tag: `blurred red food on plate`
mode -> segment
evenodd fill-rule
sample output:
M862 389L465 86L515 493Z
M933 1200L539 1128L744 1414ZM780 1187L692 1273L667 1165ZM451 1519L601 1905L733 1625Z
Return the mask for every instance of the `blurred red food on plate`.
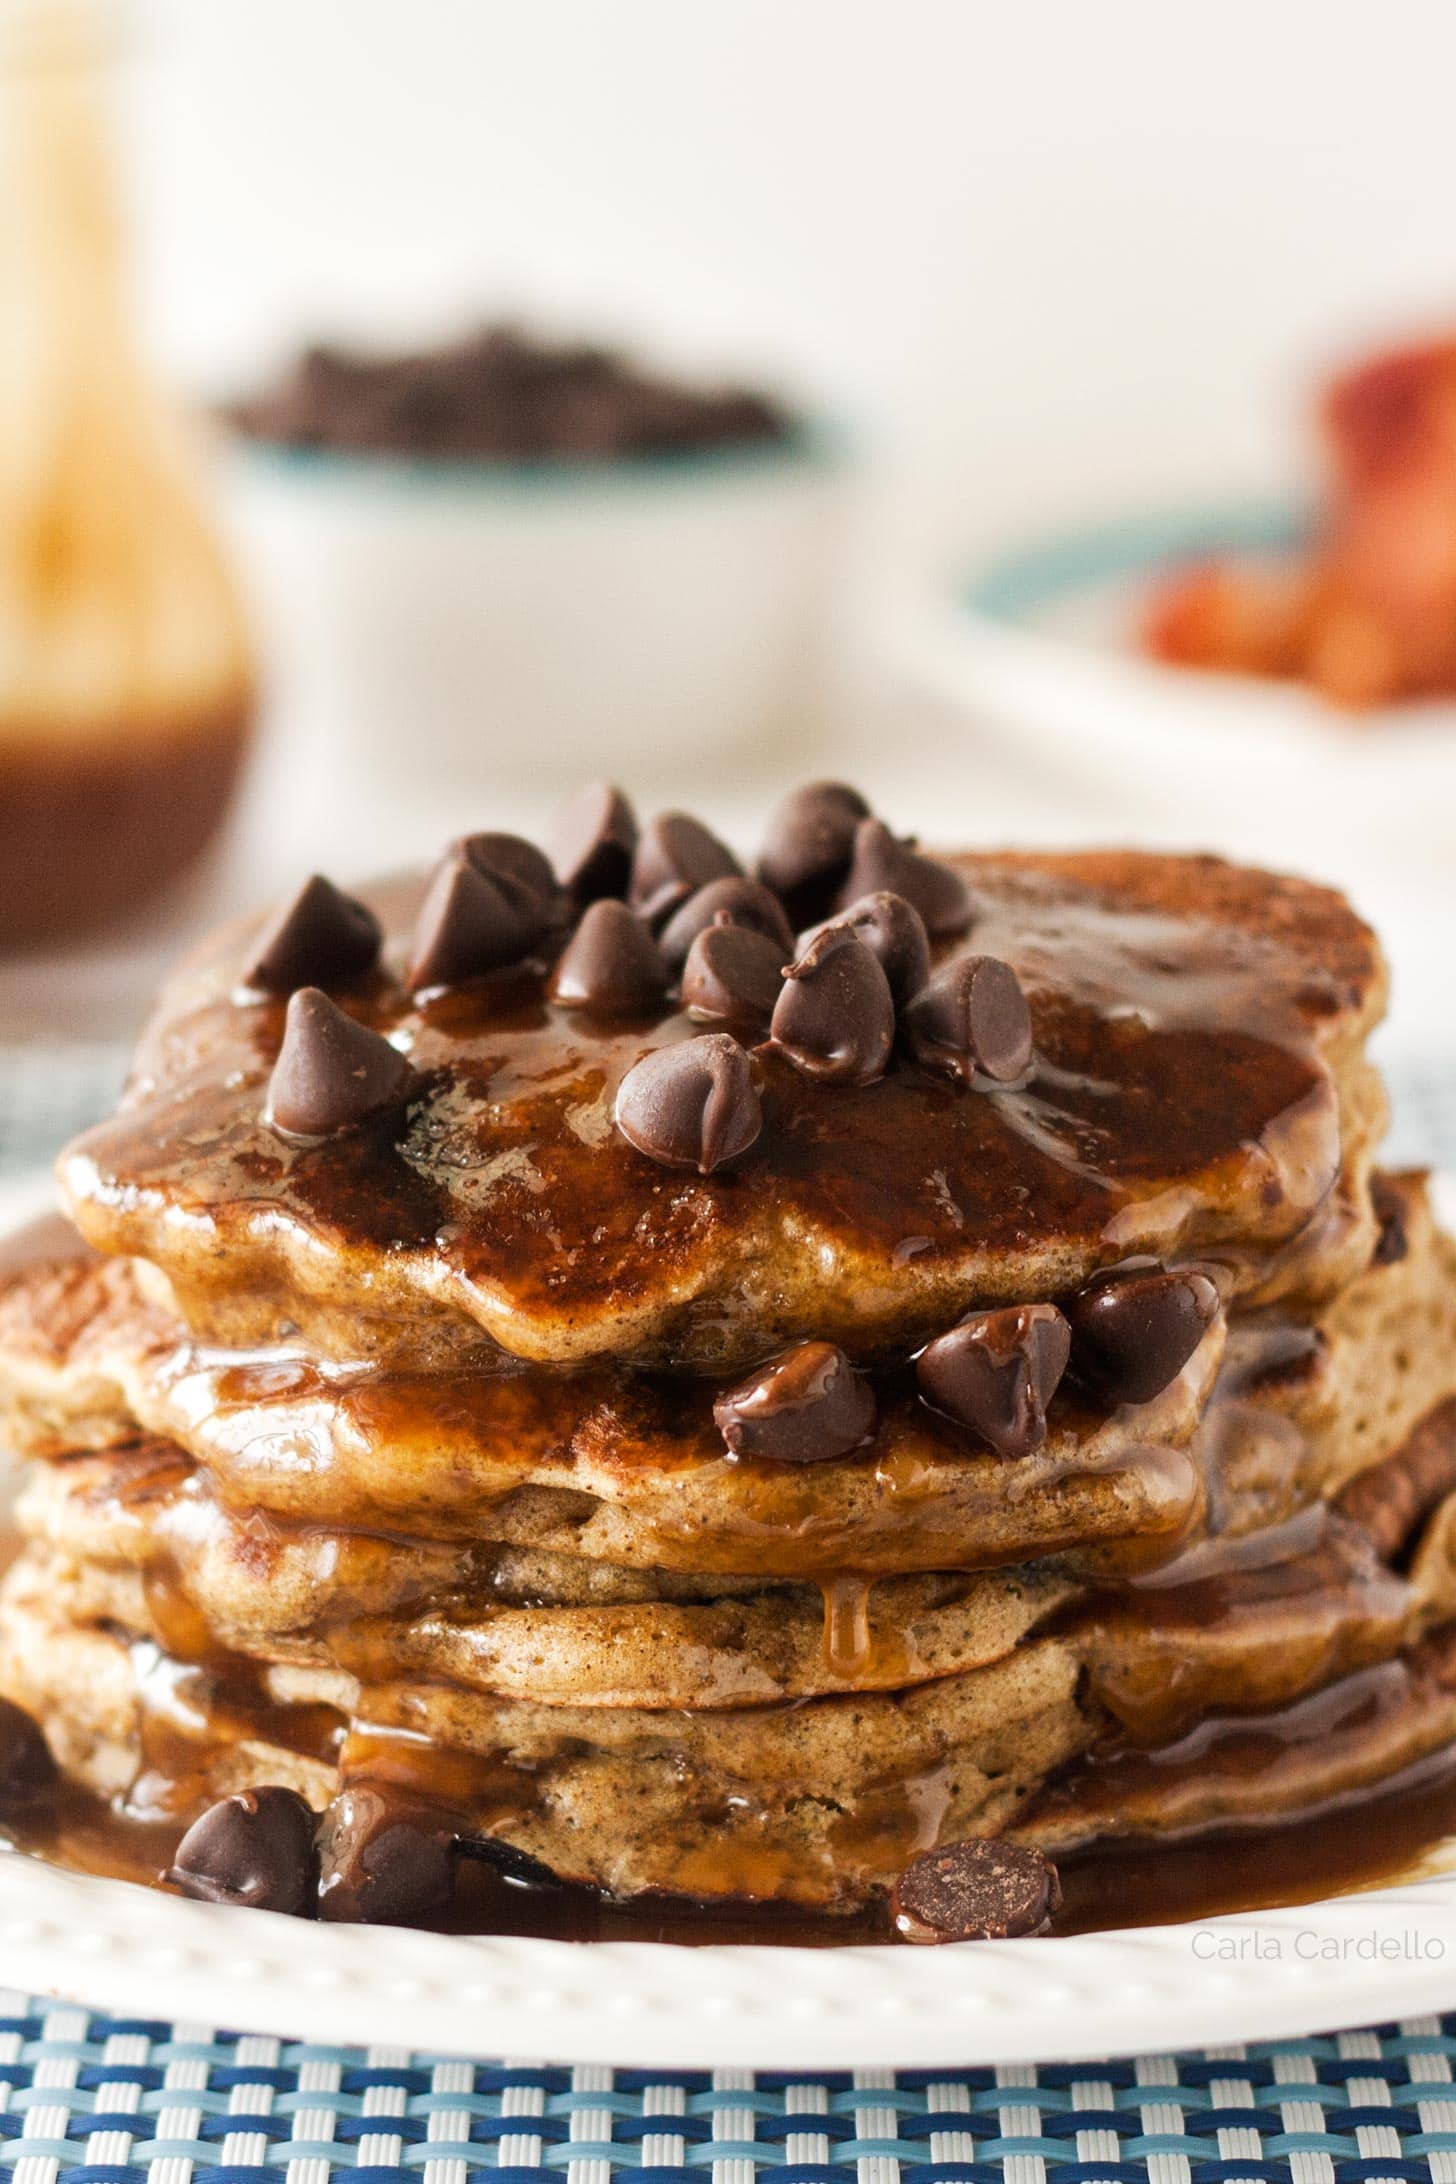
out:
M1336 703L1354 709L1456 692L1456 338L1406 347L1351 368L1326 389L1319 410L1330 488L1306 557L1291 567L1214 560L1177 572L1160 585L1146 608L1140 637L1147 652L1170 664L1305 681Z

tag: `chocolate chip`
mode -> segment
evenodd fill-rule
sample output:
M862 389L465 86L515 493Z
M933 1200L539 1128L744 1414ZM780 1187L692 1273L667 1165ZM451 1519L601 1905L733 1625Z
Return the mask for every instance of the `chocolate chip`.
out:
M606 1013L627 1013L649 1009L665 996L671 979L663 954L647 925L623 903L610 897L591 903L555 969L550 988L552 998L563 1005L580 1006Z
M605 783L592 783L582 790L558 815L551 833L551 855L556 878L581 906L601 898L625 895L638 835L635 815L629 802L617 788Z
M975 1431L1003 1457L1023 1457L1041 1447L1047 1434L1046 1410L1067 1366L1071 1337L1067 1321L1053 1305L1040 1303L974 1312L925 1347L916 1363L920 1392L932 1407Z
M435 1812L368 1784L348 1787L327 1807L319 1829L319 1916L326 1921L419 1926L447 1910L454 1891L456 1865L452 1830Z
M314 1915L318 1866L314 1843L314 1815L305 1800L290 1788L268 1785L235 1793L210 1807L186 1830L164 1879L184 1895L208 1902L309 1917Z
M24 1810L46 1800L58 1782L58 1769L36 1720L16 1703L0 1697L0 1813Z
M876 955L884 970L897 1009L904 1009L930 978L930 947L925 925L918 911L903 897L883 890L860 898L805 937L807 943L832 926L846 928Z
M407 980L412 993L458 984L520 961L540 936L544 926L537 898L521 898L478 869L464 853L450 853L437 869L423 900L415 928Z
M870 806L854 788L840 782L824 781L801 785L784 798L772 814L756 870L758 878L782 898L795 922L802 925L826 915L850 868L857 826L870 815Z
M1406 1257L1408 1250L1405 1202L1399 1190L1384 1173L1376 1172L1371 1179L1371 1196L1373 1209L1380 1226L1371 1265L1377 1267L1398 1263Z
M883 1075L894 1042L895 1009L884 970L874 953L846 928L832 926L819 933L796 962L786 968L784 984L773 1013L770 1032L774 1042L800 1072L823 1081L865 1085Z
M1045 1933L1063 1898L1056 1868L1037 1850L1007 1840L982 1838L953 1844L918 1857L902 1874L891 1897L893 1923L904 1940L922 1944L1014 1937Z
M382 1036L346 1015L318 988L302 988L288 1003L283 1041L269 1082L266 1118L273 1127L290 1136L313 1138L353 1126L406 1102L415 1076L406 1058Z
M634 856L629 893L630 903L655 924L666 918L693 893L715 879L741 875L741 867L733 853L697 820L682 812L668 812L655 816L641 832Z
M305 352L282 383L260 398L232 406L232 421L248 434L303 446L482 460L536 461L554 455L630 458L645 453L784 439L796 422L777 402L745 389L671 384L658 372L592 344L547 342L512 326L495 326L429 350L384 356L315 346Z
M1000 1083L1012 1082L1026 1071L1033 1051L1033 1029L1028 1005L1013 969L995 957L969 956L950 964L914 997L906 1012L906 1028L912 1050L921 1061L959 1076L970 1084L979 1074Z
M804 1341L778 1355L720 1395L714 1403L714 1418L729 1449L736 1455L796 1463L810 1463L842 1457L863 1445L875 1429L876 1403L871 1387L854 1369L843 1351L826 1341Z
M723 916L736 925L752 929L775 941L782 950L780 961L787 961L794 951L794 934L778 898L757 882L743 877L725 877L700 888L675 911L661 930L661 947L671 967L682 966L694 939Z
M697 935L692 944L681 976L683 1005L700 1018L767 1022L782 990L786 949L776 940L752 928L736 925L720 912L720 920Z
M261 933L243 977L248 986L285 995L304 985L344 984L361 976L377 961L381 938L380 923L366 905L340 891L325 877L314 874L272 918Z
M852 859L839 901L846 908L867 893L889 892L903 896L919 913L932 940L963 932L971 923L975 906L968 884L952 866L918 852L913 839L898 839L881 821L871 818L861 821L855 832Z
M532 941L561 920L562 894L550 861L537 846L521 836L498 832L482 832L459 839L449 854L463 859L506 898L529 931Z
M1078 1374L1108 1400L1136 1404L1151 1401L1178 1375L1199 1345L1219 1311L1220 1301L1214 1282L1199 1272L1167 1270L1152 1263L1111 1269L1092 1279L1063 1306L1072 1331L1074 1368Z
M706 1175L747 1151L761 1133L762 1113L753 1067L746 1052L730 1035L717 1033L654 1049L634 1064L619 1084L614 1111L617 1129L638 1151L665 1165L693 1168Z

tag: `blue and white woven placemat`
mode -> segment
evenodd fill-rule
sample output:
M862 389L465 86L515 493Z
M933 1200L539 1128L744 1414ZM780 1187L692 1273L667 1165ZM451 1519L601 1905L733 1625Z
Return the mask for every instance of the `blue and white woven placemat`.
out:
M1048 2063L991 2070L827 2073L675 2072L468 2061L397 2049L334 2048L91 2012L0 1993L0 2162L19 2184L331 2184L337 2171L367 2170L383 2184L465 2184L486 2173L506 2184L611 2184L621 2170L710 2184L756 2184L762 2171L787 2184L1283 2184L1456 2184L1456 2015L1309 2039L1092 2065ZM122 1069L115 1049L54 1047L0 1055L0 1179L41 1166L65 1137L108 1107ZM1397 1062L1391 1160L1456 1167L1456 1061Z
M763 2171L792 2184L1235 2184L1254 2179L1310 2184L1456 2179L1456 2019L1419 2018L1394 2026L1321 2038L1102 2064L1020 2066L957 2073L863 2071L812 2076L737 2071L671 2072L460 2061L399 2050L333 2048L104 2016L0 1994L0 2156L21 2184L327 2184L338 2170L359 2170L404 2184L465 2184L483 2173L508 2184L612 2184L618 2172L645 2169L664 2179L754 2184Z

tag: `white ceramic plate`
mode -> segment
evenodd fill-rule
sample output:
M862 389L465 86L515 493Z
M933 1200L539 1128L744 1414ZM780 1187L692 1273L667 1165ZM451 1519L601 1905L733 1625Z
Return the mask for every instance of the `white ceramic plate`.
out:
M1301 530L1297 513L1277 503L1167 510L1089 529L1055 532L969 571L948 595L904 606L889 635L901 672L961 713L986 762L1027 778L1078 810L1088 831L1123 837L1132 829L1319 871L1332 865L1348 878L1385 865L1447 870L1456 844L1456 703L1442 700L1351 716L1301 686L1177 669L1139 656L1134 639L1139 612L1157 578L1192 560L1225 554L1239 558L1287 550Z
M1429 1877L1409 1886L1237 1918L1068 1938L930 1948L860 1947L838 1950L616 1943L586 1945L518 1937L445 1937L401 1930L325 1926L196 1904L128 1884L75 1875L22 1856L0 1856L0 1962L7 1985L145 2016L333 2042L399 2044L435 2051L646 2067L746 2066L783 2070L1069 2060L1310 2033L1456 2006L1456 1843L1429 1858ZM35 1214L46 1198L37 1188L0 1193L0 1229ZM1444 1216L1456 1215L1456 1189L1443 1188Z

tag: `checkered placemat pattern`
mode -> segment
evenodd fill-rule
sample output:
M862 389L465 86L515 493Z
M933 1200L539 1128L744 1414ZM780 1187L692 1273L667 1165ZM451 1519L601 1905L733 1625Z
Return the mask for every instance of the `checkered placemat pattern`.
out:
M954 2073L863 2071L813 2077L740 2071L666 2072L473 2063L398 2050L333 2048L122 2019L0 1994L0 2161L24 2184L327 2184L337 2171L360 2170L405 2184L465 2184L478 2175L524 2184L564 2175L567 2184L611 2184L618 2172L646 2169L659 2178L749 2184L768 2171L784 2184L1240 2184L1255 2178L1317 2184L1404 2179L1446 2184L1456 2177L1456 2018L1423 2018L1374 2031L1103 2064L1021 2066Z

